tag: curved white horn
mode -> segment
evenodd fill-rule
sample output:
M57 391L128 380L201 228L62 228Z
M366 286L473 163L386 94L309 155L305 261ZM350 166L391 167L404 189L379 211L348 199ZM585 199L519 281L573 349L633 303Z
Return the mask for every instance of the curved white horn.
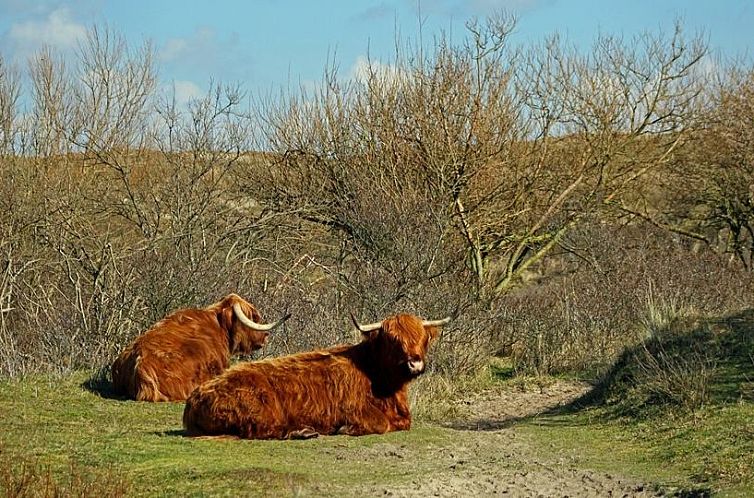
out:
M232 308L237 318L246 326L253 329L261 331L269 331L277 327L287 320L292 315L287 314L282 318L275 322L267 324L260 324L255 322L246 316L243 311L241 307L240 303L234 303Z
M379 329L382 325L382 322L378 322L370 324L364 325L359 324L352 312L351 317L353 323L357 329L364 333Z
M452 318L448 317L438 320L423 320L421 324L425 327L433 326L434 327L443 325L448 323L451 319Z

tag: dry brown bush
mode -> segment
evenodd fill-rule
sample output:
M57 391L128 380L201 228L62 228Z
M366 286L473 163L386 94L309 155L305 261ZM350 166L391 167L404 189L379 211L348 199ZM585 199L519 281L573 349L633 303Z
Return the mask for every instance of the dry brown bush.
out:
M754 279L738 264L732 263L722 254L695 251L687 241L667 231L648 224L618 228L595 223L572 232L565 244L569 251L559 254L558 276L540 280L502 299L510 320L498 332L501 336L497 343L511 344L506 352L513 355L515 367L520 371L540 373L579 372L599 374L629 346L636 345L648 337L646 323L660 324L741 310L751 306Z
M700 86L693 69L707 50L698 39L685 39L679 26L669 38L647 34L630 41L610 36L599 37L592 53L580 54L556 37L527 51L513 48L509 40L514 20L502 17L468 24L468 37L455 46L440 38L431 54L421 50L398 51L390 70L375 64L358 80L344 83L331 68L317 91L268 102L262 115L268 146L275 153L256 175L263 184L257 196L271 210L290 208L298 230L296 245L317 263L317 271L336 288L338 308L363 309L377 319L394 310L411 310L423 314L453 314L458 332L437 354L446 371L468 364L470 371L484 363L490 351L508 351L522 333L530 340L525 349L540 361L551 357L553 361L533 368L545 372L585 365L584 352L597 348L609 356L621 348L620 330L598 308L609 306L599 285L583 293L579 282L557 290L558 296L571 295L580 315L570 315L575 306L566 305L560 312L549 311L546 328L535 314L522 321L506 296L530 274L549 274L562 260L572 234L598 219L609 223L645 177L667 163L690 138L685 125L698 114ZM545 310L554 298L524 291L516 305Z
M695 230L701 235L700 240L736 258L751 271L754 267L754 152L754 71L729 68L722 81L712 87L711 108L704 116L705 122L699 127L697 143L675 162L675 173L683 175L687 180L679 192L673 192L680 201L671 212L680 214L686 225Z
M243 293L252 287L253 276L245 269L258 255L264 218L245 208L246 195L227 176L249 147L249 116L241 106L244 97L237 87L214 85L205 97L194 101L186 108L177 108L173 99L157 96L151 52L148 46L132 50L117 33L94 29L82 47L77 66L67 67L47 49L31 60L34 108L21 153L3 157L0 208L2 262L0 340L3 346L0 372L13 375L35 370L87 368L106 362L137 334L171 310L186 306L202 306L232 291Z
M579 53L557 36L527 49L512 46L513 18L501 16L471 23L459 44L440 37L432 50L401 47L391 65L373 65L357 78L346 82L330 67L317 90L260 102L252 114L239 87L214 84L207 95L181 108L170 95L159 95L151 47L132 47L111 30L92 30L76 61L64 60L48 49L30 60L33 106L25 128L17 118L15 75L0 64L0 123L6 144L0 166L0 373L16 375L32 370L92 367L108 362L135 335L175 308L209 304L230 291L246 295L269 317L289 310L294 316L276 335L265 354L280 354L352 340L349 313L369 322L400 311L433 318L454 317L435 348L433 370L453 374L476 371L495 353L513 353L520 369L543 373L597 368L631 339L650 281L654 293L687 302L700 312L751 303L741 289L751 288L735 267L706 249L694 251L676 231L648 230L636 220L658 214L642 207L670 191L657 178L683 182L667 169L696 146L698 124L707 111L697 65L707 50L698 38L686 38L679 27L669 36L645 34L631 40L601 35L590 53ZM719 156L738 158L732 145Z

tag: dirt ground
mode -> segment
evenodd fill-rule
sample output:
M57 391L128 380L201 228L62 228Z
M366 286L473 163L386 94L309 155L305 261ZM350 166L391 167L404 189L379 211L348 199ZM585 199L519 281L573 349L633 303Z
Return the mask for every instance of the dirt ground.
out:
M437 496L587 497L646 497L663 495L653 486L620 476L579 469L570 459L554 454L549 456L535 455L525 435L515 429L514 422L568 403L586 392L589 385L577 382L558 381L553 384L522 390L484 392L462 402L466 416L448 424L448 429L459 431L459 445L432 448L430 457L436 464L434 468L444 470L434 471L401 487L377 487L364 490L364 496L390 496L394 497ZM412 456L409 448L384 448L374 450L410 461Z

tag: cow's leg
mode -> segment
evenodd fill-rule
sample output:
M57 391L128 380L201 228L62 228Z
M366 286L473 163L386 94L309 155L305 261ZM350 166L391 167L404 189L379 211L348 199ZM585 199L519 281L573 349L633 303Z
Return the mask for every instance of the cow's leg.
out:
M372 434L382 434L391 430L387 424L367 424L358 423L354 424L347 424L342 426L338 429L337 434L343 435L358 436Z
M382 434L396 429L382 412L376 410L370 411L358 420L353 420L348 423L343 425L337 430L337 434L341 434L354 436L358 436L370 434Z
M401 416L391 421L391 430L396 431L409 430L411 426L411 416L405 417Z
M385 408L375 406L371 406L362 410L358 417L350 420L338 429L336 433L357 436L369 434L380 434L388 432L404 430L409 430L411 425L411 418L407 404L400 404L390 407L384 412Z
M289 432L287 436L288 439L307 439L319 437L319 433L311 427L308 426L301 429Z

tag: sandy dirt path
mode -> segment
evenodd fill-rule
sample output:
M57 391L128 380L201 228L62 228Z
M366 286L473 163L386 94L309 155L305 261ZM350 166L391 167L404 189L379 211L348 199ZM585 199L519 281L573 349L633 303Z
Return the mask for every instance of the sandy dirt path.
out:
M394 487L370 487L364 490L364 496L424 497L429 496L453 497L459 496L564 497L646 497L663 495L656 487L626 477L580 469L568 458L555 454L544 456L535 454L527 437L515 428L515 421L538 414L570 402L586 392L589 386L583 383L559 381L548 386L522 391L485 392L463 401L465 413L472 414L448 424L448 430L457 431L457 444L424 448L421 455L406 447L376 447L372 456L403 458L409 464L413 458L431 458L434 470L412 480L410 484Z

